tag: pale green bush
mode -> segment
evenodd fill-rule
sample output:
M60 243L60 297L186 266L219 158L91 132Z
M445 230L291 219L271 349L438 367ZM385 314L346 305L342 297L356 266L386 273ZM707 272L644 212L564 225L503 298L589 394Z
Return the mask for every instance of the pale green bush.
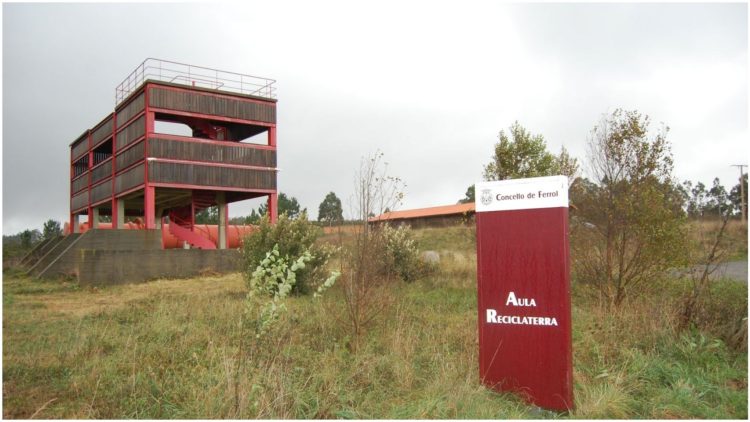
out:
M285 215L280 216L275 224L271 224L268 218L264 217L255 231L244 239L243 248L244 265L246 278L249 283L257 267L266 257L267 252L272 251L276 246L279 256L289 262L294 261L306 252L310 254L311 258L305 265L296 272L296 281L291 289L293 294L307 294L312 293L328 279L328 272L326 266L331 256L336 252L336 248L328 244L316 244L316 239L322 234L322 229L312 224L307 218L306 212L301 214L297 219L291 219Z
M379 233L383 240L385 270L394 272L398 277L407 282L410 282L420 278L430 271L430 266L419 259L419 251L412 230L407 226L400 226L396 228L386 225L381 228Z

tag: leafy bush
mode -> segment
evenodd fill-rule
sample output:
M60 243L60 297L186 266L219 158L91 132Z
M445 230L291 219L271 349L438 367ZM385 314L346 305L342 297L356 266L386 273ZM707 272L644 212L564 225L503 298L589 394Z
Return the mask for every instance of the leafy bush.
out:
M300 257L295 260L290 265L285 257L280 257L278 245L274 245L273 249L266 253L265 257L255 269L248 280L249 288L246 304L246 316L251 316L256 324L255 334L257 339L263 335L278 318L279 312L285 309L283 302L296 284L298 271L305 268L305 263L310 261L312 257L308 251L304 251ZM256 303L256 298L265 298L270 296L272 299L261 304Z
M419 259L419 251L412 230L406 226L401 226L394 228L387 225L380 229L380 234L383 240L384 252L385 258L384 263L387 271L393 271L403 280L409 282L413 281L423 276L430 270L430 265Z
M273 249L267 252L248 280L249 288L246 302L245 317L255 321L255 332L256 338L260 338L278 318L280 312L285 310L284 300L292 291L298 280L298 276L314 258L307 249L297 259L290 259L280 255L278 245L274 245ZM315 293L316 297L332 286L339 276L339 272L332 272L329 277L320 284ZM271 296L271 300L266 299Z
M279 216L276 224L271 224L267 216L260 221L258 229L244 239L243 253L246 277L250 286L253 273L265 258L267 253L277 247L278 255L288 261L295 261L306 253L310 254L311 258L304 267L300 269L296 276L296 282L292 288L292 294L307 294L312 292L327 279L326 265L336 250L333 246L326 244L319 245L315 243L322 230L314 225L307 219L307 215L303 213L299 218L292 219L285 215Z

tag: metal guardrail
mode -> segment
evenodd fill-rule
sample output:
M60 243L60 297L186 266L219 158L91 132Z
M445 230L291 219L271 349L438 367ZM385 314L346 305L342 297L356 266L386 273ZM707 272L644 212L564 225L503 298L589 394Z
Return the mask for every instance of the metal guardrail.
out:
M271 79L186 64L152 58L147 58L116 87L116 107L124 100L146 80L153 80L174 83L248 95L258 96L272 99L276 97L275 80Z

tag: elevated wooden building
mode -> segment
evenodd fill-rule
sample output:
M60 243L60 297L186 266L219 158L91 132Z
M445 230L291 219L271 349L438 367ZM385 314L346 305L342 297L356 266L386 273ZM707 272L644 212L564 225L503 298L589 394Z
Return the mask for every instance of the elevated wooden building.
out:
M126 217L141 217L146 229L158 229L169 219L169 232L193 247L202 249L227 248L228 203L252 198L267 196L270 218L275 222L277 211L277 168L275 80L154 59L146 59L116 89L115 110L90 129L85 131L70 144L70 226L74 233L80 231L79 216L87 215L89 228L97 228L102 216L111 216L112 228L124 229ZM219 226L218 241L213 241L195 230L195 214L210 205L219 207ZM155 129L158 122L186 124L192 133L188 136L160 133ZM262 143L248 143L247 138L258 139L261 134Z

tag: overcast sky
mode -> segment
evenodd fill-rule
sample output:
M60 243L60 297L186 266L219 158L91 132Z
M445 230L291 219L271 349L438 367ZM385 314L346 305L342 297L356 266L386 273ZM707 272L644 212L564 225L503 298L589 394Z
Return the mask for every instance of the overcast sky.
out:
M669 126L677 179L710 182L717 175L728 189L736 183L739 171L730 164L748 164L748 127L747 6L743 4L529 4L499 5L488 2L419 3L403 2L262 2L227 4L77 4L3 4L2 56L3 234L12 234L27 228L39 228L46 219L66 220L69 209L69 143L114 109L114 89L144 58L153 57L277 79L278 102L279 189L294 197L316 217L319 203L333 190L347 206L360 157L381 149L392 173L408 183L403 209L456 203L469 185L481 179L482 167L489 161L498 133L517 120L529 130L543 135L550 150L557 153L562 145L584 162L587 136L602 114L618 108L636 109L651 117L654 130L660 121ZM230 206L230 216L245 215L256 202Z

